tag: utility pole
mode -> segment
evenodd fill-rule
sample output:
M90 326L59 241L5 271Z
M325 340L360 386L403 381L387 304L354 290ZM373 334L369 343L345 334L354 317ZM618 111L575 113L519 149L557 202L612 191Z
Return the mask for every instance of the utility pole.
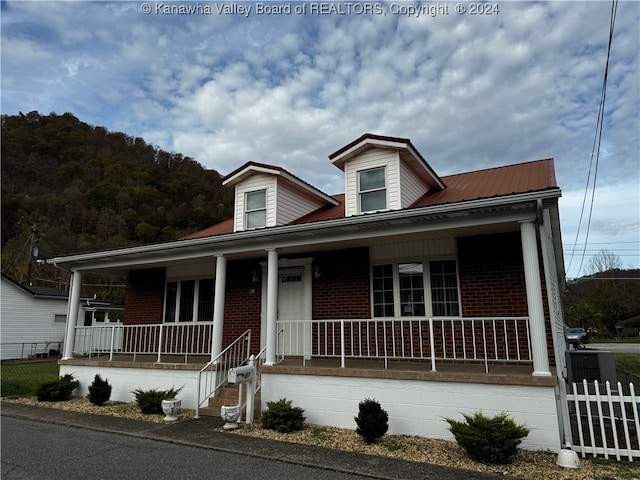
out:
M39 241L36 223L34 222L31 228L30 245L29 258L27 276L27 285L31 285L31 272L33 261L33 259L38 257L39 250L38 249L37 242Z

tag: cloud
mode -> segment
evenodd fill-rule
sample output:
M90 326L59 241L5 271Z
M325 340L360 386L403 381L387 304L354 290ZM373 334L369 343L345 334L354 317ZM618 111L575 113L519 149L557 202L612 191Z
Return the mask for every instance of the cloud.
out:
M480 16L448 14L412 16L387 13L383 15L254 15L177 15L141 14L139 2L2 2L2 113L37 110L44 113L69 111L84 121L137 136L164 149L182 153L225 175L248 160L280 165L330 194L344 190L342 174L326 156L365 132L409 137L440 175L554 156L558 181L565 194L562 203L564 229L571 237L578 212L573 200L583 187L590 167L608 44L610 4L602 2L500 2L498 14ZM593 235L618 239L635 226L639 210L621 209L617 193L637 191L640 162L640 60L640 2L619 2L610 60L606 110L598 172L598 195L591 228Z

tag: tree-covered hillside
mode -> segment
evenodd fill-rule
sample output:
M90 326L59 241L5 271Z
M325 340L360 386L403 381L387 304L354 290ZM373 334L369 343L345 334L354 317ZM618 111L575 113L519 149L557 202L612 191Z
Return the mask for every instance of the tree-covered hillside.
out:
M33 264L29 272L29 256L33 246L38 247L38 258L172 240L185 234L211 225L229 217L232 212L232 192L222 188L219 172L206 169L192 159L176 153L168 153L148 144L144 140L83 123L70 113L43 115L33 112L14 116L2 115L1 171L2 191L2 272L23 283L29 279L35 284L51 286L56 274L40 264Z

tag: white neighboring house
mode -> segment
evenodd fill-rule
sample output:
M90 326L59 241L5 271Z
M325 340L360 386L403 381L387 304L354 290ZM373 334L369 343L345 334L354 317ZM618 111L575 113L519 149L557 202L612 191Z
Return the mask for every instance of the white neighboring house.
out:
M62 351L68 307L68 292L48 287L43 287L23 285L3 274L0 292L0 360L53 356L58 356ZM82 298L81 309L85 313L78 316L78 322L86 326L117 320L122 307L114 306L92 299Z

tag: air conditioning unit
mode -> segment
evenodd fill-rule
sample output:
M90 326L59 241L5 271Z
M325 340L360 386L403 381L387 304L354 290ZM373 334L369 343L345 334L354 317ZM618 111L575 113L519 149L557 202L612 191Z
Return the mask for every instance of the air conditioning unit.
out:
M568 383L581 383L586 379L588 383L592 383L596 380L599 384L603 384L608 380L613 388L617 383L617 378L614 355L611 351L591 350L566 350L567 377Z
M593 399L597 392L602 396L607 396L606 382L609 381L612 394L618 394L617 379L614 354L610 351L590 350L566 350L567 376L568 390L579 395L589 394ZM603 417L610 417L611 413L608 404L604 403L600 405ZM593 415L599 415L598 402L591 401L589 406ZM620 406L615 404L613 416L620 417ZM586 412L586 402L581 400L579 404L581 412ZM570 414L575 414L575 406L570 403L569 410ZM585 379L587 381L586 390L583 383ZM595 381L599 382L596 393L596 388ZM576 384L574 390L572 383Z

